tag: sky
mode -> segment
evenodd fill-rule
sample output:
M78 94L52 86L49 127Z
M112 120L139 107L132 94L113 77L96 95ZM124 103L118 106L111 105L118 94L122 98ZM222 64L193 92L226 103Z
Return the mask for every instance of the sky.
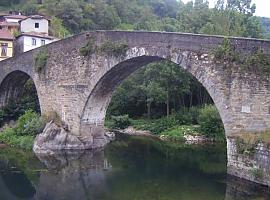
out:
M258 16L265 17L269 17L270 19L270 0L253 0L252 2L256 4L256 11L255 15ZM216 0L208 0L210 4L210 5L212 8L216 1ZM186 3L187 2L192 0L181 0Z

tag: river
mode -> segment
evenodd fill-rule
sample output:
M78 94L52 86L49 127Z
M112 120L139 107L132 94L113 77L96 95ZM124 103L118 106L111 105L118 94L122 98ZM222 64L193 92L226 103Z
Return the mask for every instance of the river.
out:
M0 200L27 199L52 200L162 200L264 200L270 199L270 193L269 188L252 184L246 181L233 178L226 175L226 144L204 145L189 145L173 143L168 144L154 139L139 137L134 137L122 136L107 146L104 151L66 152L52 156L35 156L33 153L7 147L0 149Z

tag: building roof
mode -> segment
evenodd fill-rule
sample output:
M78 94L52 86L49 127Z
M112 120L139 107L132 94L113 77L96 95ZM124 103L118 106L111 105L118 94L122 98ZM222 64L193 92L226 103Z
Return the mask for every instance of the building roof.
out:
M20 19L20 20L28 18L26 17L28 16L20 15L5 15L4 18L16 19Z
M53 37L48 35L47 33L32 32L27 32L25 33L21 33L18 37L24 36L37 37L47 39L48 39L52 40L57 39Z
M0 29L0 39L9 40L14 40L14 37L8 30L4 29Z
M31 19L45 19L49 21L50 21L50 19L44 16L40 15L30 15L32 16L27 16L19 21L20 23L22 21L30 18Z
M9 22L3 21L1 22L0 20L0 26L20 26L19 23L15 22Z

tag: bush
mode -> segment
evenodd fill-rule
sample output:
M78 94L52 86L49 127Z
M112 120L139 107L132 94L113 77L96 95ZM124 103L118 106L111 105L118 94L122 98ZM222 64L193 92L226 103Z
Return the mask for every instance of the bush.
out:
M125 55L127 50L128 50L128 44L124 42L118 42L120 41L116 42L107 41L105 42L104 42L98 50L99 50L99 53L105 53L111 56L113 56L120 57Z
M24 149L31 150L33 145L34 140L34 136L29 136L31 135L25 136L18 136L15 131L15 130L11 128L7 128L1 133L0 134L0 142L2 142L11 146L16 147L22 148Z
M79 49L80 55L84 56L88 56L94 53L96 49L95 44L95 42L93 38L91 38L87 43L87 44Z
M131 121L128 115L121 115L119 116L112 116L112 119L111 128L124 129L128 127L131 123Z
M44 128L45 124L41 118L38 114L31 110L29 110L25 112L25 114L18 118L17 124L15 128L15 133L18 135L31 135L33 136L39 134Z
M39 73L43 72L46 66L48 57L48 53L47 49L44 49L42 50L36 55L35 60L35 70L38 74Z
M188 125L192 124L193 120L193 118L189 109L187 108L183 108L175 114L175 120L177 120L178 124L181 125Z
M225 138L224 133L224 129L223 124L217 109L215 106L211 105L207 106L205 106L205 107L201 109L199 114L198 121L200 126L200 130L205 136L210 138L214 138L218 140L224 140Z
M48 123L52 121L58 126L61 127L63 124L63 122L59 114L55 111L52 111L45 113L42 117L45 122Z

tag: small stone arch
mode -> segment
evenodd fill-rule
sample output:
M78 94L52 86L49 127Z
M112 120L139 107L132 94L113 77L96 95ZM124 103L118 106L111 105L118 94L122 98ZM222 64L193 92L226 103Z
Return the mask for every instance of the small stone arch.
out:
M30 79L34 81L28 73L19 70L15 70L7 74L0 84L0 107L2 107L6 105L9 101L16 100L22 95L23 89L27 81ZM36 91L37 91L37 88L35 83L34 82ZM38 96L38 91L37 94Z

